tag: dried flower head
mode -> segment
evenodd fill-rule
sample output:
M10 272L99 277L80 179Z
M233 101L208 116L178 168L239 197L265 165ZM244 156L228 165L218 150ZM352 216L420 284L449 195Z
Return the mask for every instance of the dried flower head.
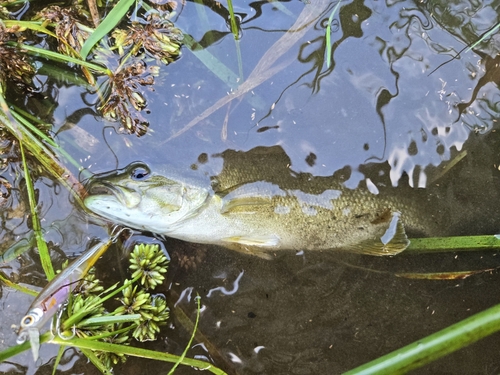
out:
M58 40L58 51L66 55L77 57L80 50L85 41L89 36L89 34L86 30L86 25L90 25L89 15L82 7L78 6L63 8L54 5L46 8L39 12L35 18L35 20L40 20L47 21L53 24Z
M6 44L10 41L14 41L18 39L16 33L20 30L17 28L6 28L0 21L0 86L4 91L7 80L23 87L30 84L35 73L34 69L27 60L26 56L19 48Z
M148 68L145 62L138 60L136 62L125 66L110 79L111 92L107 98L106 102L102 105L100 109L105 117L109 120L119 120L128 132L141 136L145 134L149 125L148 121L140 114L141 110L145 108L147 103L144 94L144 89L154 84L154 77L157 73L157 67L153 66Z
M161 61L162 63L167 64L177 59L180 55L180 50L183 36L181 31L168 19L169 12L151 12L148 16L146 24L136 22L130 27L129 40L133 41L135 50L144 49L147 54L151 57Z

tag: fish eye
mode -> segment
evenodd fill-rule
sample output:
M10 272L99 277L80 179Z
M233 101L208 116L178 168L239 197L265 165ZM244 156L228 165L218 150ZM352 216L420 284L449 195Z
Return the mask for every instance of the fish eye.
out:
M131 170L130 177L135 181L142 181L148 178L148 177L150 173L149 169L143 166L138 166Z

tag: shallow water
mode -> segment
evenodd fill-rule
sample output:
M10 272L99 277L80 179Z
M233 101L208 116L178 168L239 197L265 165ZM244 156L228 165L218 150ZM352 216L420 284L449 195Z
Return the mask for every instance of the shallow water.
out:
M180 3L173 21L234 72L238 72L238 49L241 54L243 79L237 80L238 73L224 83L186 47L180 60L162 70L153 91L145 91L149 111L143 114L150 124L147 133L141 137L121 131L119 126L87 111L97 99L82 88L42 78L41 95L34 95L26 102L33 112L44 101L56 103L53 118L55 139L62 147L92 173L112 170L137 160L152 163L167 163L183 170L217 175L224 164L220 154L227 150L247 152L257 147L280 148L289 159L290 170L325 177L345 168L349 177L345 184L354 189L365 177L394 190L393 195L419 198L427 193L439 199L439 219L432 231L436 235L495 234L500 228L498 215L500 147L496 129L498 88L497 69L498 37L453 57L498 22L497 2L422 3L408 2L356 1L342 3L332 25L332 65L326 68L324 38L326 22L336 3L291 1L278 3L235 3L235 10L241 17L241 39L235 42L222 9ZM403 255L384 259L335 252L281 253L272 262L228 250L167 239L165 246L172 258L165 292L172 308L175 304L193 319L195 310L192 299L178 297L190 291L200 293L204 307L199 330L214 348L209 355L200 341L188 352L189 356L212 356L215 364L231 374L312 374L341 373L434 332L499 302L497 271L476 275L461 281L410 280L394 276L396 272L431 272L496 268L500 263L496 252L425 255ZM44 177L37 182L44 228L57 264L67 255L81 252L92 237L106 236L99 222L84 213L61 187ZM247 79L267 51L292 26L301 12L311 6L318 8L308 31L258 77L282 63L272 76L193 125L191 121L237 88L237 84ZM497 336L493 336L421 369L417 373L499 373ZM1 175L13 186L3 205L2 236L4 242L30 234L18 164L13 156ZM10 326L19 322L31 299L3 286L1 310L0 349L16 343ZM35 365L29 352L0 365L0 373L48 374L58 347L43 345L39 362ZM33 251L3 266L4 272L32 285L44 286L44 275ZM190 336L173 312L172 325L162 333L162 340L150 346L180 355ZM116 367L116 374L143 374L168 370L168 364L130 359L126 365ZM86 360L69 349L60 373L98 373ZM103 274L119 273L119 254L111 251L97 268ZM463 149L468 155L440 179L432 182L439 166L445 165ZM193 374L192 368L178 368L177 373ZM422 215L430 215L422 201ZM265 173L267 166L263 163L257 167ZM105 264L117 264L111 271ZM207 21L199 14L204 9Z

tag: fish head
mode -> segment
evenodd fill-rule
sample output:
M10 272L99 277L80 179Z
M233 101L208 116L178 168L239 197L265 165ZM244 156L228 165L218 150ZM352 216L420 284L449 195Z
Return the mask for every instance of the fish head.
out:
M154 171L146 164L139 162L134 162L124 169L119 171L93 176L87 186L88 195L83 202L87 208L97 214L114 222L138 229L166 235L184 220L196 214L204 205L209 195L209 189L185 181L172 175L167 177L168 171L159 173Z

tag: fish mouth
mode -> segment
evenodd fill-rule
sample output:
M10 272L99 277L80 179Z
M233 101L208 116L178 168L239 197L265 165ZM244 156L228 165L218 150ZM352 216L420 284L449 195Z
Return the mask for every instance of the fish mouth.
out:
M91 195L113 195L117 196L123 193L113 185L109 183L103 182L93 182L95 183L91 183L91 185L88 189L88 194Z
M112 184L107 182L100 181L92 183L88 190L89 196L100 197L102 198L107 197L113 197L119 202L123 205L129 207L131 206L131 200L129 196L130 194L127 195L122 187L118 187ZM135 196L135 192L131 191L130 193Z

